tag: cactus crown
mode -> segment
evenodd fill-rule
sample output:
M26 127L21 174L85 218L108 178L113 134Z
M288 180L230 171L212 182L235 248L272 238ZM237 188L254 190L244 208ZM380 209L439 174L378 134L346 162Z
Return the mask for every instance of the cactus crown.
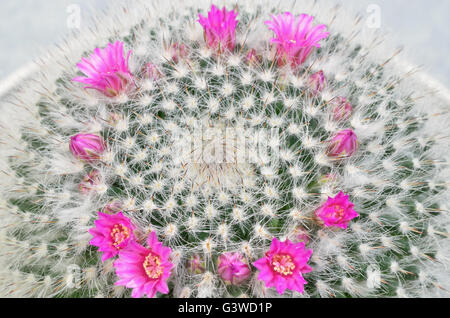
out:
M26 114L9 128L2 141L12 146L3 172L11 183L2 189L0 241L3 247L0 255L2 290L5 296L131 296L131 290L113 284L118 280L113 261L126 255L125 243L132 240L154 251L145 258L144 269L150 279L158 279L171 269L167 291L162 286L158 291L171 297L274 296L348 297L353 296L422 296L445 291L444 268L448 263L445 171L437 150L446 143L426 127L436 116L420 108L422 102L403 76L389 67L389 60L377 61L369 52L372 48L355 35L358 29L344 31L334 24L340 13L331 7L321 11L312 1L304 4L327 29L319 46L292 58L293 47L280 49L264 21L283 11L259 1L234 7L238 22L233 39L233 22L228 21L229 30L206 28L205 16L197 23L198 13L207 16L207 6L185 4L170 8L155 10L142 2L132 2L125 12L114 8L115 26L104 19L94 37L80 36L75 51L63 50L59 65L47 61L40 76L44 79L31 94L26 87L11 99L11 104L24 109ZM270 269L285 277L295 273L307 282L302 289L288 285L283 290L265 283L258 263L278 241L296 245L270 255ZM111 233L115 249L103 249L91 239L110 224L115 226ZM96 51L106 69L92 68L94 48L108 46L115 55ZM295 254L301 247L308 255L305 270L299 274ZM172 250L168 259L157 251L161 243ZM76 141L69 145L73 136L84 137ZM133 290L133 296L143 295Z

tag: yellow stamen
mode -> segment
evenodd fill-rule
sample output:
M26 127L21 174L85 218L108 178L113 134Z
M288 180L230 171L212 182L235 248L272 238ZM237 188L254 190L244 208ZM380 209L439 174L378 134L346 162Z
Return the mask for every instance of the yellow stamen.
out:
M282 254L276 254L272 259L272 264L273 270L285 276L292 275L295 268L296 267L292 260L291 256Z
M144 263L143 264L144 269L149 278L154 279L158 279L163 273L163 269L161 266L161 261L160 257L155 255L151 252L145 259Z
M120 246L124 241L130 237L130 232L129 228L126 227L121 224L116 224L113 228L111 232L111 236L113 240L113 244L116 248L120 249L121 248Z

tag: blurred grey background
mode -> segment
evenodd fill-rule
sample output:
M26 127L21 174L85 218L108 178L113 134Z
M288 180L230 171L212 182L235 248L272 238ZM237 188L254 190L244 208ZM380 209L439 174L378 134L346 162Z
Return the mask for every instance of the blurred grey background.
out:
M450 88L450 20L448 16L450 12L450 0L340 0L344 7L353 7L365 16L370 16L378 7L380 14L380 26L383 31L390 32L396 43L403 44L412 63L420 65L446 87ZM48 45L56 43L70 30L67 21L76 6L80 7L81 22L88 19L93 10L104 9L109 5L123 0L0 0L0 83L5 83L13 77L15 72L39 55Z

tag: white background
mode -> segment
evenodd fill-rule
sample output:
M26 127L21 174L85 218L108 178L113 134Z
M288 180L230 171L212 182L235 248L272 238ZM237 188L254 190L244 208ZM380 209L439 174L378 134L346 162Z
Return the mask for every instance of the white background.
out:
M343 7L352 7L358 9L364 16L369 16L366 10L371 3L379 6L381 10L381 27L383 31L389 32L396 43L404 45L407 55L413 63L420 65L446 87L450 88L450 18L450 0L339 0ZM56 43L68 32L67 21L68 14L67 9L72 3L80 5L83 19L87 19L91 12L89 8L101 9L120 0L0 0L0 81L28 62L37 57L48 45Z

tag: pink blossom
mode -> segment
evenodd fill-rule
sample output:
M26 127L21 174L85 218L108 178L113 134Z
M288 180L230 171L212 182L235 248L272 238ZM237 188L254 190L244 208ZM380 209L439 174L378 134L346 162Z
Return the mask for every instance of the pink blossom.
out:
M357 212L353 210L354 204L349 201L349 196L345 195L342 191L334 198L329 197L326 203L323 204L315 213L316 217L320 218L323 222L326 227L337 227L347 229L349 221L359 216Z
M208 47L219 50L219 53L225 49L232 51L235 46L236 38L235 34L238 21L236 19L238 13L234 11L227 11L225 7L220 11L215 5L212 5L211 9L208 13L208 17L204 17L200 13L198 22L201 24L204 29L205 40L206 40Z
M277 43L277 54L279 67L290 63L294 68L304 63L315 47L320 47L319 41L326 38L330 35L326 30L326 25L312 26L314 17L306 14L302 14L298 16L294 16L289 12L277 15L272 15L272 20L266 21L265 23L275 34L275 38L272 38L271 43Z
M102 154L106 150L106 146L104 140L100 136L92 134L78 134L70 138L70 150L74 156L82 160L90 162L100 159Z
M245 261L243 256L239 253L225 253L220 255L218 259L218 272L221 277L226 283L234 285L239 285L249 277L251 273L248 265Z
M95 48L94 53L87 59L83 57L81 62L77 64L78 67L87 77L77 77L72 80L74 81L86 84L86 88L98 90L108 97L114 97L119 95L123 92L126 92L134 86L132 73L130 72L128 64L131 51L128 52L126 60L125 60L123 49L124 43L119 41L118 41L113 44L109 43L105 49Z
M355 133L350 129L345 129L345 130L338 132L333 139L332 139L328 149L328 155L334 157L339 157L343 158L352 156L356 151L358 147L358 139Z
M288 240L281 242L277 238L273 238L270 250L266 252L265 256L252 264L260 271L258 279L265 282L266 288L275 287L280 296L287 289L303 293L304 289L304 285L308 282L303 278L302 274L310 272L312 269L307 263L312 254L312 250L305 250L305 242L293 243Z
M98 170L92 170L85 176L79 186L80 191L84 194L89 194L96 186L100 184L100 174Z
M187 268L190 273L200 274L204 272L205 272L205 265L204 261L200 256L196 254L196 255L190 257L187 262Z
M162 242L159 242L155 232L151 232L147 240L148 249L135 242L131 241L126 249L120 251L119 258L113 263L119 280L114 285L123 286L133 289L132 293L132 297L139 298L145 295L150 298L154 297L157 292L168 294L169 290L167 283L168 278L171 276L171 271L174 266L170 261L171 248L163 246Z
M326 79L324 74L322 70L310 75L308 82L308 86L310 89L313 95L317 95L318 94L324 90L326 85Z
M333 116L336 121L340 121L347 120L351 117L352 113L352 106L350 102L344 97L337 97L331 101L330 104L332 108L333 114Z
M129 243L135 240L134 232L135 227L131 222L129 218L125 217L122 212L120 212L114 215L105 214L101 212L98 212L98 218L94 223L95 227L90 229L89 232L94 237L90 242L91 245L99 247L99 251L103 252L102 261L104 261L117 255L119 251L127 247Z

